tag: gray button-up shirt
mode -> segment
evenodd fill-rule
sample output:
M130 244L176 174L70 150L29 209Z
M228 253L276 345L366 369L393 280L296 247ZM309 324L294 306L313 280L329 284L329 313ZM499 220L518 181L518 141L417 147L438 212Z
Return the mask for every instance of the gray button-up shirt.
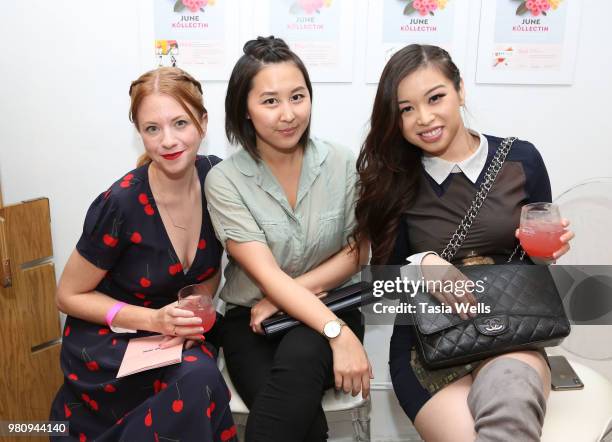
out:
M281 269L292 277L296 277L314 268L348 244L348 239L355 226L354 206L357 195L355 158L350 150L321 140L310 139L304 153L295 209L291 207L280 184L263 161L256 162L246 150L240 150L214 167L206 176L205 191L210 215L217 237L225 247L227 239L239 242L260 241L268 246ZM226 281L219 296L229 305L252 306L263 297L260 290L236 262L230 257L224 274Z

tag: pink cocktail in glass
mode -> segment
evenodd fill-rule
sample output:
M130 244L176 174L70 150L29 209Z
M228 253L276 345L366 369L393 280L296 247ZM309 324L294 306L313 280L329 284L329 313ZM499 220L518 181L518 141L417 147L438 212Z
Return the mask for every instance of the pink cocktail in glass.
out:
M527 254L532 257L547 259L552 259L554 252L560 249L563 245L560 239L565 230L561 223L561 219L558 206L551 203L533 203L526 205L522 208L519 235L520 244Z
M214 325L216 318L216 311L212 302L213 296L204 286L197 284L184 287L179 291L178 298L180 308L192 311L194 315L202 319L202 326L205 333L209 331Z

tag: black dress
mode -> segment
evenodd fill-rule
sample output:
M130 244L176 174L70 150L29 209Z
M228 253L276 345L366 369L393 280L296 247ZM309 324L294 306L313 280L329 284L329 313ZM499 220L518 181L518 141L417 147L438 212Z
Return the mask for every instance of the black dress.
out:
M551 202L551 188L546 168L540 154L531 143L516 139L500 172L467 237L452 263L456 263L469 256L487 256L502 264L510 257L517 243L514 233L519 224L521 207L531 202ZM441 252L465 214L485 177L485 173L503 139L484 134L488 143L487 161L476 182L472 183L463 173L452 173L439 185L424 170L420 178L420 188L415 202L404 215L399 227L394 247L387 265L405 265L407 257L413 254L428 251ZM391 377L395 393L404 411L413 422L423 405L440 389L470 372L477 365L471 364L445 369L429 370L413 360L415 339L413 326L396 322L390 344L389 361ZM427 379L428 384L424 386L420 379Z
M153 334L149 332L127 333L114 333L106 326L67 316L61 353L61 365L65 379L52 405L50 420L69 420L70 438L76 440L170 441L175 440L224 441L236 439L236 432L229 407L229 391L216 365L214 347L208 342L184 351L182 363L139 373L118 379L116 375L129 339ZM219 158L198 156L195 163L202 189L202 225L197 251L190 269L184 270L173 248L158 211L148 182L148 165L135 169L116 182L93 202L87 214L82 235L76 247L79 254L97 267L108 271L96 290L125 303L157 309L175 301L180 287L205 281L220 267L222 248L216 238L209 218L203 189L206 175Z

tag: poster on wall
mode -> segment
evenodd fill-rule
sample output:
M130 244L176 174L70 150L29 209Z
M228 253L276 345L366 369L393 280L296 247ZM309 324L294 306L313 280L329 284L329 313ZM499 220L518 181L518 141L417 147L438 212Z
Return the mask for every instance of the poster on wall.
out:
M353 77L354 0L263 0L252 3L253 31L255 35L273 35L284 39L304 62L312 82L351 82Z
M200 80L227 80L237 56L237 38L235 30L239 28L238 15L229 10L231 0L140 0L140 6L142 59L145 70L163 66L177 66L184 69Z
M578 39L582 0L487 0L482 2L476 81L480 83L525 84L571 84L573 79Z
M377 84L385 64L393 54L403 47L413 43L437 45L447 50L461 70L466 49L468 12L469 4L467 0L369 0L368 7L368 34L366 52L366 82Z

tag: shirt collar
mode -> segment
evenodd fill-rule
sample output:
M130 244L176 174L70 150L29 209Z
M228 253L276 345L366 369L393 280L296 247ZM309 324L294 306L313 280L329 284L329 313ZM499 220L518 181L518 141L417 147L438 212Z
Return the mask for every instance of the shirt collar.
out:
M426 172L440 185L446 180L451 173L457 173L462 172L472 183L476 183L477 180L485 166L488 154L488 141L486 137L476 131L469 129L470 133L479 137L480 143L476 151L468 158L460 162L451 162L426 153L422 157L422 163Z
M294 211L290 206L283 190L279 185L277 180L263 161L255 161L246 150L242 149L233 156L234 163L240 172L246 176L253 177L255 183L280 203L288 213L292 214ZM330 148L324 143L309 138L304 154L296 203L296 209L320 173L323 163L327 157Z

